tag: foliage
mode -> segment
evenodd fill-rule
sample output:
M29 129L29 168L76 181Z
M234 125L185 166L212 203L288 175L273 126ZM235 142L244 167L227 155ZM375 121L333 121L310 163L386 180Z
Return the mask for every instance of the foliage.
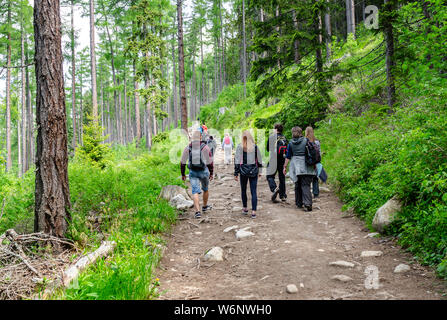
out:
M107 136L103 136L104 128L99 125L98 121L93 121L93 118L90 117L90 123L84 126L83 143L77 150L77 153L79 157L86 160L92 164L99 167L99 168L104 169L108 162L108 156L110 153L110 145L103 142L107 139Z

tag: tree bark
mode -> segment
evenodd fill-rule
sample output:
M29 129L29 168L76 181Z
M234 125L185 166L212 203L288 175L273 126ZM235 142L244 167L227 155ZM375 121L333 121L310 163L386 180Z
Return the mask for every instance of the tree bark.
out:
M48 0L46 1L34 1L34 23L36 78L37 83L36 100L36 115L38 131L37 138L37 151L35 189L35 221L34 228L36 232L42 232L59 237L63 237L67 229L68 222L71 218L70 213L70 199L68 177L68 160L66 114L63 69L63 60L61 44L60 0Z
M181 119L181 128L187 131L188 121L187 105L185 83L184 49L183 38L183 28L182 5L182 0L177 0L178 28L178 39L179 61L179 75L180 85Z
M21 171L20 171L23 176L26 172L26 160L27 156L26 139L27 127L26 104L26 85L25 68L23 67L21 69L21 117L22 121L21 132L22 141L21 145L22 149L22 158L20 164ZM24 66L26 64L25 59L25 32L23 26L23 15L22 13L21 28L21 65Z
M76 67L75 60L75 49L74 26L74 0L71 0L71 42L72 64L72 76L72 111L73 127L73 131L72 144L73 152L75 152L76 146L76 87L75 82L76 76L75 65Z
M327 10L325 14L325 18L326 42L326 57L327 61L330 61L331 57L331 45L332 37L331 22L331 18L329 8L328 6L326 9ZM330 1L331 0L327 0L328 5Z
M244 90L244 98L245 98L247 94L246 85L247 72L246 71L246 35L245 16L245 0L243 0L242 3L242 13L243 27L242 25L243 31L243 52L242 59L243 59L242 63L242 67Z
M8 40L7 47L7 68L6 91L6 143L7 153L6 172L8 172L12 169L11 146L11 95L10 91L11 79L11 34L8 27L7 42ZM7 16L8 26L11 26L11 0L8 3L8 11Z
M395 65L394 52L394 42L393 27L392 22L388 16L384 24L384 33L386 45L386 67L387 81L388 85L387 92L388 105L389 107L388 112L391 113L393 105L396 101L395 94L395 84L394 73L393 75ZM394 4L393 0L384 0L385 9L389 15L394 8Z
M92 98L92 113L93 119L96 123L98 120L98 107L97 100L96 67L95 38L94 13L94 0L90 0L90 45L91 67L91 76Z

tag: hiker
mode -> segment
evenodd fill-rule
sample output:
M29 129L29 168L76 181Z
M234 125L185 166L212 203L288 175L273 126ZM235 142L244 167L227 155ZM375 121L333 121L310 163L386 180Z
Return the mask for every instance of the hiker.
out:
M181 168L182 180L185 181L186 179L185 171L186 163L188 163L189 173L189 177L191 185L195 211L195 218L201 218L199 195L203 192L203 203L202 212L206 212L212 208L208 204L209 193L208 189L210 180L213 180L213 157L211 151L204 141L202 141L202 135L200 131L194 131L192 137L192 142L184 149L181 160Z
M286 158L284 166L284 174L286 174L287 166L290 161L289 176L295 184L295 203L298 208L303 208L304 204L305 211L312 212L312 195L310 189L313 177L316 175L315 166L308 165L306 162L306 147L308 143L308 139L302 136L302 130L299 126L292 128L292 139L288 146Z
M247 185L250 181L250 186L252 209L251 218L256 218L257 202L257 189L258 175L261 176L259 168L262 168L262 158L261 153L249 131L245 131L242 135L242 143L237 146L234 161L234 172L235 180L238 181L238 177L240 174L241 195L243 206L243 214L248 215L247 201L248 203L247 194Z
M319 153L321 160L321 148L320 141L315 138L313 127L309 126L305 129L305 135L308 140L316 144L318 153ZM321 172L321 168L320 170L317 169L317 174L314 178L313 176L312 185L312 192L315 199L319 196L319 178L318 180L319 175L318 172ZM321 166L320 162L316 163L317 168Z
M217 148L217 144L214 139L214 137L210 135L207 139L206 142L208 146L209 147L213 157L214 157L214 153Z
M280 199L284 202L287 198L286 191L285 174L284 176L283 170L287 148L288 142L284 135L282 134L283 130L283 124L277 123L274 127L275 133L269 136L267 143L266 149L270 154L269 162L267 166L267 179L269 187L272 193L273 193L271 198L272 202L278 202L276 199L279 192ZM278 171L279 187L277 187L275 180L275 176Z
M231 163L232 157L233 141L231 137L226 132L222 142L222 148L224 151L224 163L228 165L229 164Z

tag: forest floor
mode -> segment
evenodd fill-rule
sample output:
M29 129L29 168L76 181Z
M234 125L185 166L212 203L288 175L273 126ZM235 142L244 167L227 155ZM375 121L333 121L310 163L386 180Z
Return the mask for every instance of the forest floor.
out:
M256 220L242 214L241 210L233 211L234 207L242 207L239 183L233 179L233 165L223 166L223 151L217 149L215 170L219 178L210 183L210 202L213 206L212 210L202 215L202 219L194 219L194 208L184 213L167 237L167 247L156 273L160 280L160 299L208 299L212 300L277 299L316 299L320 300L349 299L445 299L446 285L435 276L433 269L418 264L412 256L397 245L394 239L383 237L368 237L370 232L362 221L354 215L341 212L342 204L333 192L320 192L320 197L313 203L313 212L305 212L294 205L294 186L287 177L287 203L271 203L271 195L265 176L261 177L258 184L258 210ZM204 262L204 254L210 249L217 246L224 250L224 261ZM372 288L365 284L371 277L371 266L378 268L378 287ZM255 235L238 241L234 232L245 227ZM411 268L407 273L393 273L398 264L408 264ZM361 257L362 251L382 251L382 255L378 257ZM334 266L329 263L342 260L351 263L353 267ZM286 287L293 283L298 289L296 293L288 293ZM337 275L345 275L344 281L331 278ZM224 232L227 227L238 226L235 230Z

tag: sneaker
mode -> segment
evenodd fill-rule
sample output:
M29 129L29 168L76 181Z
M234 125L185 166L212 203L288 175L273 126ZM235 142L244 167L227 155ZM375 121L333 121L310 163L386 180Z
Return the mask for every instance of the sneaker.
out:
M256 214L254 213L252 213L251 216L252 219L255 219L256 218Z
M201 218L201 214L199 211L195 213L195 217L196 219Z
M297 205L296 206L298 209L302 209L303 207L303 205Z
M242 212L243 215L247 216L248 214L248 209L246 210L243 209Z
M271 198L272 202L275 202L273 203L277 202L276 199L279 192L279 187L277 187L273 193Z
M307 212L311 212L312 210L312 206L305 206L305 211Z
M314 199L319 197L319 195L313 195L313 197Z
M202 212L204 212L208 211L212 209L212 206L208 205L203 207L202 208Z

